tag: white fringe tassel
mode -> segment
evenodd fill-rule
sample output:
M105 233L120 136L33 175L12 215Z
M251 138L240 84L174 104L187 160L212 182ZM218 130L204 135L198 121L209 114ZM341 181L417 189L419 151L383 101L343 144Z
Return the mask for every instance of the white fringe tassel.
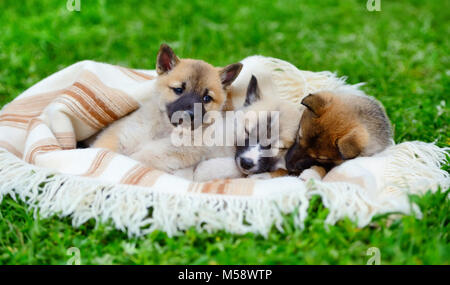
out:
M375 215L389 213L413 214L418 218L422 217L421 211L417 205L410 202L409 195L414 194L420 195L425 193L429 190L434 193L439 187L445 191L450 187L450 177L449 173L439 168L446 163L446 157L450 148L440 148L433 143L415 141L402 143L389 148L384 154L390 158L384 173L385 183L384 187L375 195L355 184L339 182L329 183L311 180L308 185L308 197L315 195L320 195L323 203L330 211L325 223L334 224L339 220L347 217L356 222L359 227L363 227L369 224Z
M195 227L198 231L214 232L221 229L234 234L257 233L266 237L273 226L283 232L283 214L294 214L294 225L302 229L310 199L314 195L320 195L324 204L330 211L325 223L333 224L346 217L356 222L360 228L368 224L374 215L392 212L420 215L419 207L410 204L408 194L424 194L427 190L436 191L440 186L444 191L450 187L450 178L447 172L440 169L441 165L445 163L449 148L440 148L431 143L410 142L397 145L386 151L390 158L385 174L386 184L375 197L355 184L338 182L328 183L313 180L305 186L300 183L294 183L291 189L278 190L268 195L252 196L236 196L189 193L181 194L154 187L141 187L108 183L90 178L66 175L25 163L5 150L0 149L0 204L4 195L9 195L14 199L18 198L26 203L43 217L55 215L62 217L71 216L73 226L78 226L91 219L101 222L112 221L116 228L128 233L129 236L141 236L160 229L171 237L191 227Z
M295 189L289 189L265 196L237 196L188 193L182 194L172 192L168 189L157 189L153 187L141 187L108 183L90 178L66 175L25 163L11 154L4 150L0 149L0 204L4 195L10 195L13 199L17 197L28 204L36 212L45 218L54 215L62 217L71 216L73 226L79 226L90 219L94 219L98 222L112 221L115 227L131 236L141 236L156 230L161 230L170 236L174 236L191 227L195 227L197 230L210 232L221 230L236 234L244 234L250 232L266 236L274 225L279 231L283 231L283 214L295 213L294 220L295 225L301 228L306 217L308 202L305 195L306 189L298 189L300 184L295 184Z

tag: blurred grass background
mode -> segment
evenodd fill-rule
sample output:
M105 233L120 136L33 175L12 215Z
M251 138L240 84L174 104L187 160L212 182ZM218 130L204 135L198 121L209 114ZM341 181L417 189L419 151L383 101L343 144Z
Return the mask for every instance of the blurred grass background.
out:
M211 1L207 0L137 1L80 0L81 12L68 12L65 0L0 1L0 107L41 79L79 60L89 59L136 68L154 69L156 56L160 43L168 42L180 57L200 58L216 65L224 65L254 54L259 54L285 59L301 69L315 71L330 70L347 77L350 83L367 82L363 89L383 103L394 127L396 143L408 140L436 141L441 146L450 146L449 77L450 5L448 1L393 1L381 0L381 12L368 12L364 0L305 0ZM382 264L396 263L407 264L448 264L450 260L448 189L441 193L416 199L425 211L422 221L407 216L391 224L386 217L379 217L371 228L357 229L350 221L343 221L325 231L322 224L327 212L317 198L311 210L306 229L302 232L294 228L287 218L285 234L272 231L268 239L252 235L235 236L224 233L208 234L189 231L184 236L170 239L164 233L156 232L143 239L131 239L107 225L97 226L92 222L74 230L67 219L34 220L24 204L6 197L0 206L0 264L33 264L40 263L63 264L69 259L65 251L72 246L80 247L83 263L210 264L260 264L365 264L369 257L364 254L370 246L380 247Z

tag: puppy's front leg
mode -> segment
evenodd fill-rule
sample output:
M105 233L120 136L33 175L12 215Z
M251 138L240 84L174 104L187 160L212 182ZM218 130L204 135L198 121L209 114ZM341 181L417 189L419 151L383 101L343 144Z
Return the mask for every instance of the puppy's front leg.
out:
M115 131L115 129L110 127L98 135L98 136L95 140L91 145L92 147L97 148L102 148L110 150L116 152L119 150L120 142L119 135L118 137L118 132Z
M237 178L243 177L243 174L241 173L236 165L234 157L219 157L200 162L195 169L193 177L194 181L202 182L216 179Z
M283 169L279 169L271 172L267 172L256 174L249 175L249 178L256 179L269 179L278 177L287 176L288 174L289 173L285 170Z
M143 163L151 167L171 173L177 170L194 166L200 161L202 157L201 150L196 147L173 146L169 138L156 140L147 142L134 153L130 155L130 157Z

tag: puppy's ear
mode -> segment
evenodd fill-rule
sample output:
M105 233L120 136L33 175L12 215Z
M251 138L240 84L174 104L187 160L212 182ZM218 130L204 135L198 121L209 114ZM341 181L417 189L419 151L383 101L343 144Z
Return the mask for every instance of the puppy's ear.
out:
M362 127L356 127L349 132L345 135L336 141L336 145L343 160L345 160L354 158L360 155L363 149L367 143L368 138L368 134L366 129Z
M301 104L305 106L306 107L317 116L321 116L324 112L328 104L328 98L322 94L318 93L316 94L311 94L307 96L302 100Z
M256 77L253 74L252 76L247 89L246 99L244 105L244 107L248 106L252 104L260 99L260 91Z
M221 69L219 72L220 79L223 87L224 88L228 87L237 77L242 69L243 65L242 63L235 63L227 66Z
M161 44L160 49L158 53L157 58L156 70L159 76L160 75L165 74L175 67L179 62L180 61L171 48L166 44Z

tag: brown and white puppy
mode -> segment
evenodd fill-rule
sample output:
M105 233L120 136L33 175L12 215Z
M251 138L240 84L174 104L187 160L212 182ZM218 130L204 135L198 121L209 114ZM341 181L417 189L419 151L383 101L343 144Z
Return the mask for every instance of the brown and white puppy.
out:
M381 104L371 97L336 91L326 91L309 95L300 102L306 107L301 119L296 142L289 150L286 155L286 164L288 171L294 174L299 174L313 166L321 166L328 170L346 160L361 156L370 156L381 151L392 144L392 134L389 120Z
M235 159L238 167L241 172L247 175L270 172L285 168L284 157L289 147L294 143L301 115L301 113L295 104L268 94L262 94L255 76L252 76L247 90L246 100L242 109L244 122L239 122L245 131L239 131L239 126L237 129L237 139Z
M190 121L189 131L202 125L208 111L222 111L225 105L227 94L227 89L243 68L241 63L231 64L223 68L217 68L201 60L187 59L179 59L168 45L162 44L158 53L156 69L158 75L148 92L148 101L142 103L141 107L132 114L117 121L101 132L93 144L93 147L106 148L131 157L152 167L169 172L195 165L203 159L215 154L213 148L198 146L177 146L173 144L171 134L180 128L179 123ZM194 110L200 109L200 116L194 114ZM174 114L183 114L174 120Z

